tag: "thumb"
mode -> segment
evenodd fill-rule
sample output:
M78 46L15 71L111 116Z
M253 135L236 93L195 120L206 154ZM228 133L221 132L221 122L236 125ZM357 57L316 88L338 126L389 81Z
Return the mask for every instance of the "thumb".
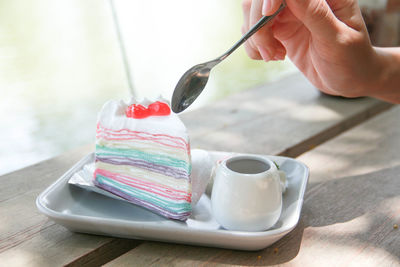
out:
M340 23L333 13L331 9L326 0L286 0L287 6L296 18L301 21L310 32L312 36L315 36L316 38L331 39L335 39L337 34L339 31Z

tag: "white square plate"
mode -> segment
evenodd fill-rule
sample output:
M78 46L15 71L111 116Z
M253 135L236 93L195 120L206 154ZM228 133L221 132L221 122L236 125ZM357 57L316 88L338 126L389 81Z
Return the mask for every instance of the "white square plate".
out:
M182 222L166 219L142 208L124 201L118 200L68 184L68 181L74 173L81 170L83 166L94 161L93 152L82 159L37 197L36 203L39 210L44 214L57 223L64 226L72 231L93 234L127 238L149 240L243 250L257 250L262 249L274 243L288 233L298 224L309 173L307 166L297 160L285 157L262 155L275 161L286 174L288 183L286 191L283 196L283 204L282 213L279 220L273 228L260 232L249 232L225 230L216 222L212 215L209 195L204 194L193 208L193 212L191 216L186 222ZM237 153L215 152L210 151L209 154L213 163ZM198 166L193 163L192 169L211 168L214 166Z

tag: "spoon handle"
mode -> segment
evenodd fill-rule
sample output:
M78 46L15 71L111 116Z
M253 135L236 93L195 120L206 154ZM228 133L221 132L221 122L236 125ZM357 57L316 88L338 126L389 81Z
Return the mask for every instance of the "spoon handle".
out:
M270 16L263 16L247 33L243 35L241 39L234 44L230 49L221 56L218 59L218 63L223 60L239 47L256 32L261 28L268 22L274 18L285 6L286 6L284 1L279 8L275 13Z

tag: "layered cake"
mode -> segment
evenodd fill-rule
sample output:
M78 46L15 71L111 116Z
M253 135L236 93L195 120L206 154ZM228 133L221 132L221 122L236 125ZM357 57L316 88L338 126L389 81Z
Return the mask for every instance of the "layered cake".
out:
M109 101L103 107L98 118L96 139L94 184L99 187L167 218L182 220L186 220L191 213L191 183L190 179L191 165L189 138L185 127L177 115L171 112L169 105L166 100L160 99L154 102L146 101L139 103L133 99L128 103L121 101Z

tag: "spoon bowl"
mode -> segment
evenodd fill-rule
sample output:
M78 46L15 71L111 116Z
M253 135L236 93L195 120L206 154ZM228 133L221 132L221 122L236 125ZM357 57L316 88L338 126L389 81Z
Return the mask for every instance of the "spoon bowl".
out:
M210 72L213 66L211 66L212 61L200 64L194 66L184 73L180 79L174 91L172 98L172 110L176 113L182 112L184 110L194 102L195 100L201 93L205 87L209 78ZM179 99L179 101L176 100Z

